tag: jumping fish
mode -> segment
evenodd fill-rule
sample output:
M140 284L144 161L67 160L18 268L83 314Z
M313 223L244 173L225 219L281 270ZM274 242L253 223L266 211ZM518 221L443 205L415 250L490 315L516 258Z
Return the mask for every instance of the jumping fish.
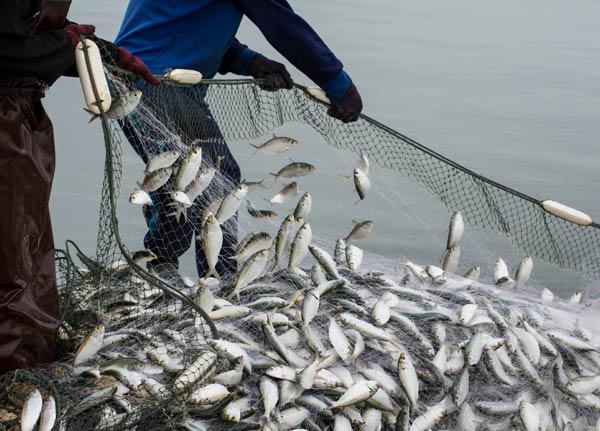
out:
M279 154L285 152L295 147L298 145L298 141L294 139L286 137L278 137L273 134L273 138L259 146L253 144L249 144L255 149L250 157L253 157L257 154L270 154L268 155Z
M353 240L361 240L367 237L372 231L374 225L374 221L368 220L359 222L354 220L354 226L352 230L349 234L344 240L347 244L348 243Z
M282 168L276 173L270 173L276 180L279 178L290 178L299 177L307 175L311 173L316 169L315 166L308 163L300 162L292 162Z
M297 182L293 182L285 185L280 191L269 200L273 204L280 204L284 202L289 199L296 197L299 192L299 187Z

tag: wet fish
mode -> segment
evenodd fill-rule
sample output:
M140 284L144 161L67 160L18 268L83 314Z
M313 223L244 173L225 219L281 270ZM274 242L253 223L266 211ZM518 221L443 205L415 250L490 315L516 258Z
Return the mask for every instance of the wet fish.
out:
M288 178L301 177L307 175L311 173L316 169L315 166L308 163L300 162L292 162L282 168L276 173L270 173L276 180L280 178Z
M459 243L461 239L464 232L464 222L462 216L460 212L454 212L451 218L447 242L447 250Z
M150 159L147 164L145 168L145 174L153 172L160 169L171 167L175 161L177 161L181 154L179 151L174 150L172 151L166 151L159 154Z
M374 225L373 221L368 220L366 221L362 221L360 222L354 221L354 226L352 230L349 234L344 240L347 244L351 241L361 240L367 237L372 231Z
M240 184L228 195L224 199L215 215L220 224L224 223L236 213L243 200L248 193L248 189L246 185Z
M134 111L137 107L142 97L142 91L138 90L134 90L120 96L117 100L113 100L108 110L104 114L107 118L115 120L124 118ZM83 109L93 115L89 122L93 121L100 116L85 108Z
M289 268L292 269L297 267L308 253L308 246L312 240L312 231L310 226L308 223L304 223L299 229L294 238L291 245L290 255L289 262Z
M280 191L269 200L273 204L280 204L288 200L296 197L299 192L299 187L297 182L293 182L285 185Z
M102 346L104 337L105 329L105 325L101 324L93 329L86 337L80 345L75 355L74 362L74 366L77 366L85 362L96 354Z
M253 157L257 154L266 154L270 155L282 153L294 148L298 145L298 141L294 139L286 137L278 137L273 134L273 138L267 141L259 146L253 144L249 144L255 149L250 157Z
M179 166L176 177L175 176L174 189L177 191L184 191L189 184L196 178L202 161L202 147L194 147L185 157Z
M148 192L153 192L157 190L166 184L169 180L172 174L173 170L170 166L169 168L164 168L148 173L144 178L141 184L138 184L141 190Z
M251 201L247 201L246 206L247 212L253 217L257 219L271 219L276 218L278 214L274 211L270 210L263 210L254 208L250 202Z
M256 279L263 272L268 260L268 250L261 250L252 255L244 264L238 275L234 290L229 296L229 298L235 296L239 299L239 293L240 289Z
M307 192L302 195L298 202L294 212L294 217L297 223L303 223L310 212L312 207L312 199L310 193Z
M219 279L220 278L216 267L219 257L223 241L223 234L219 223L216 218L210 213L203 226L202 243L209 271L208 272L205 277L206 278L213 276Z
M198 196L205 191L210 184L214 178L217 172L215 168L210 167L206 169L199 171L194 180L191 181L187 186L184 191L187 196L191 202L194 202Z
M22 431L33 431L39 419L42 412L43 401L41 393L35 388L29 395L25 401L22 411L20 423Z
M137 190L131 194L129 200L130 203L137 205L152 205L152 202L153 203L151 198L147 192L143 190Z

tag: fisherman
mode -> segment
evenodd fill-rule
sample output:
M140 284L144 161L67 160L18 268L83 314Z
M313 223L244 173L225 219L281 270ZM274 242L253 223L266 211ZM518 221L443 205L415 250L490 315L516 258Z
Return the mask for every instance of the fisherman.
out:
M74 48L81 36L94 33L94 26L76 24L65 20L71 0L3 0L0 4L0 263L0 374L13 369L28 368L54 361L54 335L60 323L59 304L56 282L53 239L49 211L49 200L55 163L53 131L51 123L41 103L45 89L62 75L74 69ZM142 62L123 48L117 48L110 42L102 41L119 66L157 83Z
M153 73L163 75L168 68L194 69L201 72L204 78L211 78L218 74L232 73L264 80L263 90L292 89L293 81L285 66L254 51L234 38L244 15L254 23L272 46L290 62L324 90L332 102L327 114L344 122L356 121L362 109L362 101L357 89L341 63L306 21L296 14L286 0L222 0L180 1L131 0L115 43L125 47L145 61ZM224 196L240 184L240 168L229 150L204 98L203 92L174 86L160 86L143 90L142 102L152 110L155 117L161 122L175 126L188 145L196 141L202 142L203 158L215 166L219 160L220 176L214 183L229 184L221 192ZM168 281L182 283L178 272L179 258L191 246L192 238L199 234L204 209L219 192L212 186L197 198L186 219L173 216L169 186L151 194L154 205L145 207L143 211L149 230L144 239L145 244L158 258L149 263L149 268ZM237 239L237 215L223 224L223 244L217 270L222 275L235 272L235 261L227 258L233 255ZM123 129L130 143L145 163L153 156L163 151L160 143L141 140L135 130L135 120L126 119ZM201 241L196 239L196 263L199 276L204 276L208 270Z

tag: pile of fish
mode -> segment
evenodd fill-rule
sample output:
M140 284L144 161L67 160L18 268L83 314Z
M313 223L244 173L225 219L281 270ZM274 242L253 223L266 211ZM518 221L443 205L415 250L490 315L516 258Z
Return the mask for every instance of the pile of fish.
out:
M562 301L545 288L538 298L525 289L534 261L525 256L513 280L503 259L496 261L492 283L479 282L481 269L475 266L463 277L456 275L464 226L460 213L452 214L442 267L403 262L400 274L385 274L361 270L363 251L355 244L369 235L375 222L361 221L329 251L314 242L308 219L312 204L309 192L302 195L293 211L285 217L276 232L253 231L240 241L235 257L240 267L236 275L219 274L216 268L223 237L220 225L235 214L250 190L263 182L244 183L222 198L203 217L200 235L210 270L209 278L187 281L181 293L192 299L213 321L221 336L212 338L201 315L174 298L131 274L124 262L115 262L110 270L120 274L104 286L82 282L79 293L83 305L103 304L96 314L99 324L83 335L65 321L58 336L62 341L77 340L77 349L60 364L55 364L48 377L65 386L59 415L51 392L31 384L12 382L7 404L0 406L0 426L12 430L90 429L99 430L148 429L163 422L184 430L342 431L417 430L600 430L600 352L589 329L596 321L581 303L581 293ZM178 152L164 153L149 162L141 188L130 197L133 203L152 204L149 193L163 187L175 172L173 205L180 215L212 181L218 168L200 169L202 156L199 147L182 158ZM363 155L352 176L360 200L365 198L370 187L368 159ZM276 178L295 178L315 171L313 165L293 162L272 175ZM256 149L256 153L280 153L298 144L292 139L275 137ZM272 203L282 203L298 194L298 183L290 183L271 199ZM251 207L256 218L270 220L277 216ZM153 258L148 251L135 254L140 264Z

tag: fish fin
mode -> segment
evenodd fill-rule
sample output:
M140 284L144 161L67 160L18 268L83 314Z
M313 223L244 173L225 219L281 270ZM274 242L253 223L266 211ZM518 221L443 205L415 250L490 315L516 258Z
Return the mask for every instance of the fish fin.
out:
M348 175L338 174L342 179L342 183L345 184L354 177L352 175Z
M217 280L221 281L221 278L218 273L216 269L217 268L212 268L214 269L210 269L208 273L205 275L205 279L209 277L214 276Z
M362 201L363 199L364 198L359 198L359 200L355 202L354 201L354 205L356 205Z
M278 176L278 174L271 172L270 171L270 175L271 175L276 178L274 179L277 180Z
M353 225L356 225L360 223L360 222L354 219L352 221Z
M86 108L84 108L82 109L91 115L91 119L87 122L90 123L97 119L97 118L101 116L97 114Z

